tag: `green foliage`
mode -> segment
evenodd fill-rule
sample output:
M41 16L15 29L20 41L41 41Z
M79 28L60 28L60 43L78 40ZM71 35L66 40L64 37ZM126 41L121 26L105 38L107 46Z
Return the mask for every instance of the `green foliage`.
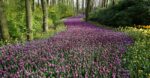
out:
M150 41L150 30L148 29L138 29L130 27L126 28L120 28L118 29L126 33L133 38L134 38L135 41L133 45L132 45L127 48L127 52L124 54L123 59L123 67L129 70L130 70L130 72L131 78L149 78L150 76L150 61L149 63L150 59L150 47L149 49L150 44L149 39Z
M60 14L59 10L57 6L52 6L54 7L50 7L49 10L49 19L50 17L53 21L51 22L55 23L57 23L55 22L60 20Z
M8 3L5 9L8 23L9 30L10 36L14 39L21 39L23 35L24 32L25 34L25 9L21 7L24 7L24 3L23 2L25 1L18 0L13 2L11 1L13 3ZM19 5L13 5L15 4L21 4Z
M73 14L73 7L63 4L59 4L58 8L61 15L61 18L64 18L69 16L73 16L74 12Z
M35 33L39 31L42 31L42 19L43 21L42 17L43 19L43 14L40 7L37 7L33 13L33 23L32 21L33 25L33 33Z
M59 4L51 6L48 6L48 21L49 31L47 33L43 33L42 31L42 27L43 15L41 5L36 5L35 9L36 10L32 11L32 21L33 27L32 32L33 30L33 35L34 39L46 38L53 35L58 32L65 30L65 27L60 20L65 17L72 16L74 12L73 13L72 5L68 5L65 3L59 3ZM9 31L11 38L9 41L6 41L0 40L0 46L12 43L22 42L26 41L26 22L25 1L19 0L6 0L8 1L4 1L6 5L4 8L5 8L5 12L7 17L6 19L7 19Z
M55 34L66 30L66 28L64 24L62 23L61 23L57 25L56 29L51 28L48 30L49 31L44 33L41 31L42 32L38 32L34 33L34 39L39 39L48 38L54 36Z
M100 22L102 24L103 24L116 27L121 26L130 26L135 24L138 25L149 25L150 23L150 1L148 0L124 0L122 1L116 5L108 8L100 8L90 14L90 20Z

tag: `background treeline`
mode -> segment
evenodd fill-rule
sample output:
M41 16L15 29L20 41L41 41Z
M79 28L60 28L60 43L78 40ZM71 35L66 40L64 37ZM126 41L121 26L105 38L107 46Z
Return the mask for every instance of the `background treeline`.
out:
M21 41L30 40L38 38L43 38L43 36L48 36L55 32L58 32L64 29L65 29L62 22L60 21L62 18L74 15L74 1L72 0L0 0L0 38L2 43L4 39L6 42L12 40L13 42L16 41Z
M116 27L123 26L123 27L126 26L143 25L149 25L150 23L150 0L99 0L99 2L100 2L98 7L92 7L95 8L91 11L89 19L93 21L95 21L105 25Z

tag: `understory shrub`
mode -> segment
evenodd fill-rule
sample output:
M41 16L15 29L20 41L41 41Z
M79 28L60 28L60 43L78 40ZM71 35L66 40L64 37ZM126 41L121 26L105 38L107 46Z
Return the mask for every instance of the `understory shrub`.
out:
M32 24L33 38L36 39L42 38L46 38L50 36L54 35L54 33L59 32L66 29L65 28L65 27L61 21L61 19L65 17L72 16L73 14L73 7L70 7L73 5L69 5L63 4L64 3L58 5L48 6L48 25L49 31L47 33L43 33L42 31L43 19L43 14L41 5L38 5L36 2L35 7L33 11L33 5L32 8ZM26 18L25 5L25 1L19 0L14 1L10 0L9 0L4 3L6 4L4 8L5 8L6 18L8 25L9 32L10 36L10 39L6 41L5 41L0 38L0 46L3 45L13 43L21 42L25 42L26 40L26 30L27 32L26 23ZM59 29L62 28L61 30Z
M64 4L60 4L58 7L61 17L61 18L70 17L68 16L73 16L74 13L73 8L70 4L70 6L68 6Z
M10 6L5 6L5 11L7 18L8 26L10 35L12 39L17 39L18 40L23 39L23 35L25 34L25 28L26 30L25 23L25 8L21 8L24 7L26 6L21 1L21 0L17 0L19 1L13 1L15 2L11 1L13 3L11 4L6 4ZM21 4L19 5L13 5L15 4ZM9 8L10 7L12 8Z
M103 24L115 27L124 26L131 26L135 24L136 25L149 25L150 23L150 1L148 0L124 0L122 1L118 4L111 7L105 8L100 8L96 10L93 12L91 12L90 17L89 19L93 21L96 21L102 24Z

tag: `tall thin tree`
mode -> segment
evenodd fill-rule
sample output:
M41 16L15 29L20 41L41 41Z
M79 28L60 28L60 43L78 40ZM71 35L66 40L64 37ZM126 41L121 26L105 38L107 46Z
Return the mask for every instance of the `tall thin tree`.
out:
M49 7L50 2L51 1L47 0L47 4Z
M84 8L85 0L82 0L82 10L84 10Z
M47 1L45 0L41 0L42 7L43 15L43 24L42 29L43 27L43 32L47 32L48 30L48 14Z
M5 5L3 1L4 0L0 0L0 33L2 34L0 34L2 38L2 39L7 40L10 38L9 32L7 24L6 16L4 10L4 5Z
M40 0L36 1L38 2L38 6L40 6Z
M90 1L92 0L87 0L86 2L86 6L85 15L86 19L85 17L85 21L88 21L89 15L90 5Z
M32 11L36 10L35 9L35 0L32 0Z
M76 11L78 15L79 12L79 0L76 0Z
M31 4L31 0L25 0L26 14L26 21L27 35L27 40L32 40L33 39L32 26L32 17Z
M114 7L115 3L115 0L112 0L112 4Z
M108 5L108 0L105 0L105 6L107 9Z

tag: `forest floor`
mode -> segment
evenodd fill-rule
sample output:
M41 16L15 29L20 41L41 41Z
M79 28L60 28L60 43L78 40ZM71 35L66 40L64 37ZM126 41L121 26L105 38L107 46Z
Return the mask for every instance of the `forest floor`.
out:
M26 71L25 75L32 73L43 72L42 75L38 74L39 76L54 76L61 77L59 76L70 77L76 76L78 77L85 76L91 77L89 76L96 77L102 76L105 77L110 75L114 77L118 74L118 70L122 70L121 63L122 54L126 51L126 46L132 43L132 39L123 33L121 32L116 32L112 30L99 27L96 26L92 24L82 21L81 20L82 16L77 16L79 17L71 17L64 20L65 25L67 26L67 30L57 34L55 36L48 39L32 41L27 43L24 45L19 45L21 44L15 45L5 46L0 48L0 51L2 51L1 58L1 64L3 68L0 69L0 73L2 73L8 76L10 76L10 70L11 69L13 73L11 75L13 77L18 75L18 73L22 73L22 69ZM11 67L15 65L19 65L18 70L11 68ZM46 74L51 72L51 75ZM9 61L11 61L14 63L9 63ZM30 71L33 70L35 71Z

